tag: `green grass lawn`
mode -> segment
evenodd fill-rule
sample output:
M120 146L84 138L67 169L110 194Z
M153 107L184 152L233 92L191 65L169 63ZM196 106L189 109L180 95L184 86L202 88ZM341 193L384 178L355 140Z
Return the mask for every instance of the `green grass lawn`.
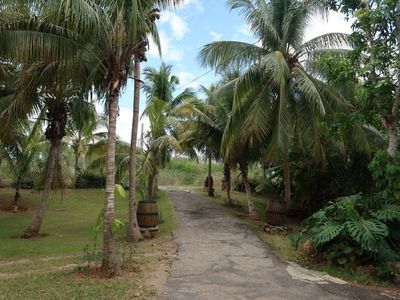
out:
M34 208L26 212L15 214L0 211L0 299L128 299L136 297L140 299L146 299L154 296L154 290L147 281L149 273L157 267L158 257L140 257L143 252L160 251L169 237L168 233L177 225L172 205L164 192L159 193L158 205L163 221L160 225L160 238L142 242L133 247L134 262L133 271L128 273L123 276L108 280L79 276L76 270L76 264L82 263L83 251L86 244L91 243L92 229L104 204L104 191L95 189L85 190L68 190L64 191L62 196L59 191L51 196L49 208L46 214L41 232L44 236L32 239L20 239L19 235L29 224L34 214ZM128 210L128 199L118 198L115 205L116 217L123 222L127 222ZM23 205L34 207L40 197L40 193L24 190L22 193ZM0 189L0 204L4 205L12 199L14 190L8 189Z

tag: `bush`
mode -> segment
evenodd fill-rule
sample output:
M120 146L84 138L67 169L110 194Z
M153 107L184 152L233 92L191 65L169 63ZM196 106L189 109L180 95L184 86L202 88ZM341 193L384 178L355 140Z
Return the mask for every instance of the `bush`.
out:
M395 197L400 200L400 153L396 156L392 163L388 164L390 160L387 151L383 150L377 152L374 157L369 166L370 171L378 189L386 191L390 195Z
M83 173L78 175L75 183L75 187L78 188L84 189L91 188L105 188L105 186L106 180L104 175L87 173Z
M293 198L296 202L296 206L307 212L308 216L320 209L338 197L352 195L360 192L365 193L370 193L375 192L373 179L368 169L369 159L366 155L354 153L349 153L345 156L333 148L327 146L325 164L318 163L311 157L306 157L291 164L293 191Z
M33 179L31 178L25 178L20 181L20 188L23 189L33 189L35 187L35 183ZM15 181L10 185L14 188L16 188L16 183Z
M307 239L311 238L314 243L314 250L318 257L332 263L339 265L355 265L369 262L373 262L379 265L384 265L388 262L398 261L400 257L398 246L400 245L400 238L398 230L400 223L400 204L394 200L387 199L383 193L377 193L368 197L357 195L347 197L339 198L314 214L305 221L306 226L305 229L293 237L293 244L297 247L300 241L305 238Z

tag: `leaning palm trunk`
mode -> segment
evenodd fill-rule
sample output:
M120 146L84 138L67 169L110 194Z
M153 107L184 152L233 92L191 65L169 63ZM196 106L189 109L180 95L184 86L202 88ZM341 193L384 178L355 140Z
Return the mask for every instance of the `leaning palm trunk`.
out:
M290 177L289 160L289 155L287 152L286 154L283 161L283 166L284 186L284 195L285 210L286 212L289 207L291 198L291 181Z
M258 216L257 211L256 211L252 196L251 188L248 179L248 166L246 163L242 163L241 162L240 167L243 183L245 188L248 205L248 209L249 217L252 218L257 218Z
M116 244L112 232L112 226L115 214L114 209L115 198L114 194L115 184L115 164L116 142L116 124L118 109L118 101L119 91L117 88L112 90L109 100L109 111L108 130L107 151L106 174L106 187L105 208L103 224L103 258L102 267L105 273L109 276L114 276L120 272L120 265L117 253Z
M53 183L54 175L56 172L56 167L59 156L61 145L62 136L51 141L51 145L48 158L45 176L44 187L41 199L37 209L36 214L32 222L24 232L23 231L22 238L28 238L38 236L40 231L46 209L47 209L48 203L49 194Z
M136 187L137 181L136 166L137 156L136 158L137 146L137 140L138 126L139 112L140 90L140 59L135 56L134 67L134 103L133 108L132 131L131 137L130 158L129 188L129 214L128 235L128 239L133 241L137 241L142 237L141 234L137 219L137 208L138 204L136 198Z
M231 196L231 177L229 164L224 163L224 168L223 170L226 187L227 201L228 206L233 206L233 202Z

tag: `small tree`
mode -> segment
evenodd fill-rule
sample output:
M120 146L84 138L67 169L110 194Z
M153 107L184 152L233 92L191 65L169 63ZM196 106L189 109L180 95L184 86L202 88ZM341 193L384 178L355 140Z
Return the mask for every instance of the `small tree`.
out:
M387 131L388 143L387 151L392 162L398 152L400 140L399 118L398 117L400 105L400 2L389 0L357 1L341 0L335 1L331 1L333 9L338 9L354 18L353 29L354 31L351 36L354 47L350 57L351 61L351 66L361 83L362 91L361 89L362 101L361 106L367 114L372 111L378 114L383 127Z
M42 148L44 143L40 130L40 126L34 126L37 125L29 121L23 122L18 121L13 124L12 128L0 141L0 145L3 149L3 158L6 162L9 169L13 177L15 186L15 194L13 204L14 211L18 211L19 203L21 197L20 192L22 181L27 179L27 178L32 172L32 163L35 159Z

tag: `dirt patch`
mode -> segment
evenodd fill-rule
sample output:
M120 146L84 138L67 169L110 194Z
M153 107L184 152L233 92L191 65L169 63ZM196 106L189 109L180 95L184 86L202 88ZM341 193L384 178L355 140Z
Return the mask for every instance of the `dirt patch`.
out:
M162 237L163 241L160 242L163 244L163 250L160 254L158 260L158 264L151 274L150 277L150 283L155 289L157 295L161 295L165 292L166 288L166 283L169 276L171 272L172 262L176 259L177 253L177 246L173 238L172 234L166 237Z
M20 204L22 205L14 206L10 205L2 207L0 209L3 213L10 214L15 214L24 213L29 210L29 207L26 205ZM1 199L0 201L1 203Z

